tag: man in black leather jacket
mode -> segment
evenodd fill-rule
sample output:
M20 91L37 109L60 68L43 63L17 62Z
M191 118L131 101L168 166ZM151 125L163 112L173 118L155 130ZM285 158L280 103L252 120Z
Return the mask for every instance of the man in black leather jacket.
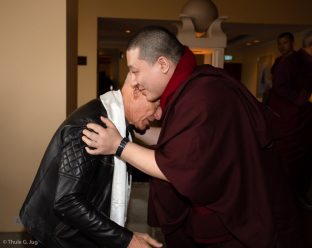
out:
M134 233L110 220L109 216L114 165L113 155L98 156L90 155L85 151L85 145L81 138L82 132L88 122L95 122L101 125L100 116L107 116L107 112L100 99L95 99L82 106L75 111L63 122L54 135L48 146L30 190L20 212L20 217L27 231L45 247L83 248L88 247L132 247L160 247L161 245L147 234L139 233ZM146 128L149 122L160 118L161 114L157 103L147 102L144 96L132 89L126 80L122 92L122 96L127 122L139 128Z

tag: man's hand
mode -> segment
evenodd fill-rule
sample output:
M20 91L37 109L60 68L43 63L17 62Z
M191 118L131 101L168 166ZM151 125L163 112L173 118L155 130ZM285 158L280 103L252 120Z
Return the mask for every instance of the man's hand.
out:
M87 124L87 129L83 129L83 135L82 139L87 145L86 150L89 154L96 155L102 154L103 155L115 154L116 151L122 139L122 138L114 124L107 118L101 117L102 122L108 127L104 128L98 124L92 123Z
M107 127L107 129L101 126L94 123L87 124L87 129L83 129L83 135L82 139L87 145L86 150L89 154L96 155L114 155L122 139L122 138L118 131L112 122L106 118L102 117L100 118ZM159 168L156 162L155 157L155 151L133 143L134 142L128 142L125 148L122 153L122 159L143 172L151 176L164 180L168 181L167 177L163 173Z
M147 234L146 233L142 233L134 232L131 242L129 244L128 248L145 248L158 247L162 247L162 244L157 241L151 237Z

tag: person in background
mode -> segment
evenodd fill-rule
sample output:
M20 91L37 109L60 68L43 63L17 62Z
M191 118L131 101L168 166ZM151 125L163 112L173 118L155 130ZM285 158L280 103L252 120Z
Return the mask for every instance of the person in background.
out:
M312 162L312 94L312 30L303 35L302 48L286 57L278 66L273 76L273 83L270 97L268 105L275 113L272 117L272 133L275 139L275 143L284 167L287 171L293 194L298 204L299 210L303 217L301 222L306 222L302 207L312 211L312 189L311 191Z
M89 155L85 150L85 144L81 141L82 131L88 122L92 121L100 124L99 116L109 116L119 128L120 131L126 135L126 121L140 129L144 129L148 127L150 121L160 118L160 113L159 103L149 103L138 90L134 90L130 85L131 77L128 76L121 91L111 91L77 109L62 123L54 135L45 153L30 190L20 212L20 218L27 231L44 247L76 248L95 247L138 248L161 247L160 243L151 238L148 234L133 232L124 227L125 221L127 202L126 196L128 187L125 163L115 157L107 155Z
M271 93L272 83L272 79L277 67L286 57L294 52L294 44L295 40L293 34L289 32L284 32L280 34L279 34L277 38L277 47L280 54L274 61L273 65L272 65L270 73L271 73L270 78L270 84L266 85L266 87L264 90L262 97L262 103L267 104L269 98Z
M150 182L149 206L148 219L150 225L161 227L168 248L206 248L211 247L244 248L302 247L300 234L296 228L297 220L294 206L276 156L273 143L268 129L263 107L242 84L228 75L224 70L207 65L197 66L195 57L188 47L182 45L173 34L164 28L151 26L140 30L130 41L127 50L127 62L134 88L138 88L150 102L159 100L163 113L161 121L161 128L151 128L141 138L152 147L146 148L129 141L119 133L111 121L106 118L101 118L107 128L91 122L83 132L83 140L89 146L85 148L89 154L113 154L117 152L120 157L142 171L154 177Z
M268 105L275 113L272 120L273 128L272 132L276 140L276 145L278 149L284 165L287 169L291 180L293 190L297 196L303 197L312 208L312 198L308 201L306 195L311 178L312 166L311 168L312 134L312 95L312 31L308 31L305 35L302 42L302 48L288 56L280 63L275 72L273 78L272 93Z
M279 34L277 40L277 46L279 53L280 51L280 56L277 57L274 62L272 67L271 68L271 74L273 75L278 64L285 59L288 55L292 54L295 50L294 49L294 43L295 41L294 36L292 33L288 32L284 32L284 33Z

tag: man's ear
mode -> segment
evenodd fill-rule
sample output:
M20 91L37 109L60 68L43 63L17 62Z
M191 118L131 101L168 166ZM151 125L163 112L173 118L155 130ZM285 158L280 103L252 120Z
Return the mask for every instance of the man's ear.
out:
M160 56L157 61L157 62L160 66L161 71L165 74L169 71L170 67L170 65L169 61L166 57L162 56Z

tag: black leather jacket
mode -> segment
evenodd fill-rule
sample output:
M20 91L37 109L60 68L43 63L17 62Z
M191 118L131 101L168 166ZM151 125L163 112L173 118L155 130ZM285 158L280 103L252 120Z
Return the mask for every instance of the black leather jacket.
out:
M113 156L91 156L85 150L85 145L82 140L82 131L87 123L94 122L102 125L99 115L108 116L100 100L96 98L75 111L63 122L54 135L46 151L27 197L20 212L20 217L27 231L36 239L47 247L64 247L68 248L91 247L127 247L132 237L133 233L117 224L109 219L111 192L113 173Z

